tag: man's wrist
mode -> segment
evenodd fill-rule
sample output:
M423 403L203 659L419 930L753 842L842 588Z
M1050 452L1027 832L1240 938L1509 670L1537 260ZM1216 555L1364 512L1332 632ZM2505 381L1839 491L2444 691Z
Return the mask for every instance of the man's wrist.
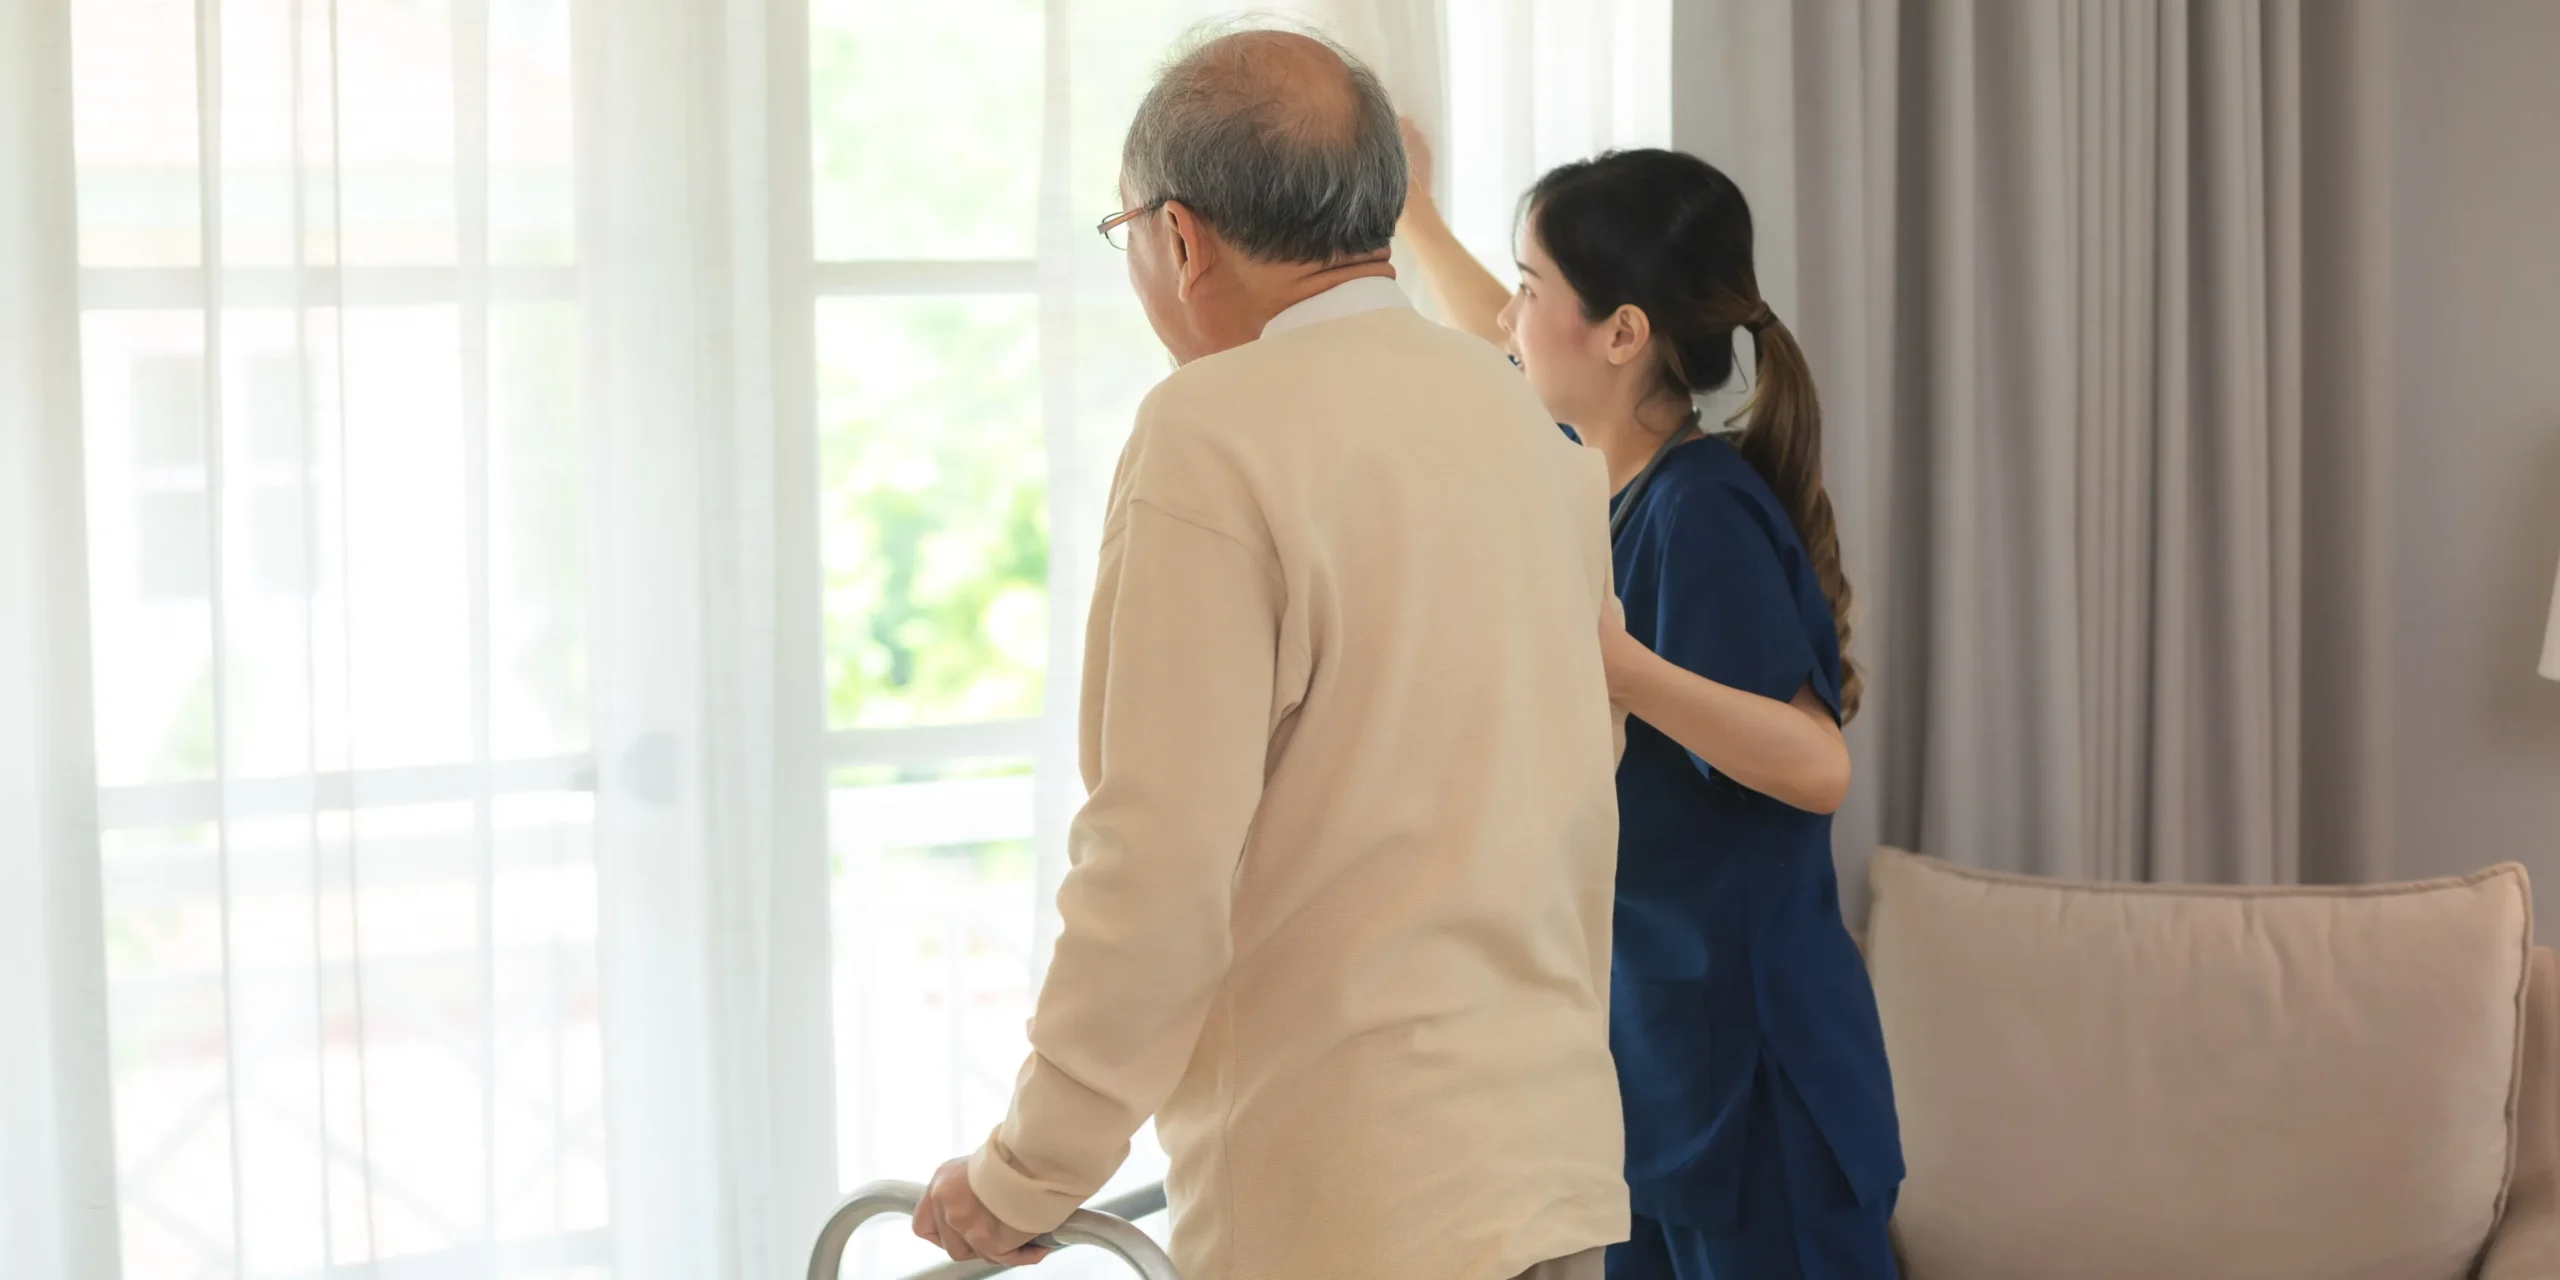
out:
M1042 1185L1014 1165L992 1139L967 1158L972 1191L998 1221L1015 1231L1036 1235L1053 1230L1079 1207L1078 1202Z

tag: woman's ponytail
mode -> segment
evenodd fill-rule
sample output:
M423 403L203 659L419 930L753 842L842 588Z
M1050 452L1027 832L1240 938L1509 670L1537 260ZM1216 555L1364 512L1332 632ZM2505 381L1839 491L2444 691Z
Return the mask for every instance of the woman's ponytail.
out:
M1823 482L1821 408L1808 361L1792 333L1761 301L1741 327L1749 331L1756 353L1756 373L1746 402L1734 421L1741 427L1735 447L1767 483L1792 521L1833 617L1840 653L1839 710L1844 723L1856 715L1863 691L1863 674L1849 658L1853 593L1844 570L1834 509Z

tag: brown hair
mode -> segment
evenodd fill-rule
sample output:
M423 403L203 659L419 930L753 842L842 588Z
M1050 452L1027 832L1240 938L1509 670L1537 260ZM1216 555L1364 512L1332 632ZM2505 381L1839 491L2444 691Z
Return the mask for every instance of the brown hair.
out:
M1665 353L1663 374L1685 398L1722 388L1734 374L1736 329L1751 336L1756 367L1747 401L1729 425L1740 426L1734 446L1774 492L1803 545L1835 624L1840 652L1840 712L1844 723L1858 712L1864 676L1848 655L1853 594L1843 568L1835 514L1822 480L1821 410L1809 363L1800 345L1760 295L1753 266L1753 232L1747 201L1729 177L1704 161L1682 153L1647 149L1612 152L1557 168L1533 186L1526 201L1544 248L1582 300L1585 316L1596 323L1628 304L1643 310Z

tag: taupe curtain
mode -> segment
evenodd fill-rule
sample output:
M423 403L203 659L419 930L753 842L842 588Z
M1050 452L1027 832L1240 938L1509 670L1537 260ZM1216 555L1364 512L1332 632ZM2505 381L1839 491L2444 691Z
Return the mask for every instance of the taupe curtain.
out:
M1862 784L1838 831L1845 864L1882 841L1989 867L2106 878L2259 882L2372 878L2389 872L2389 428L2388 79L2377 4L2277 0L2118 0L2072 4L1799 0L1784 30L1786 72L1725 96L1734 126L1683 113L1701 150L1731 144L1756 206L1826 398L1830 472L1861 602L1854 651L1874 675L1869 714L1853 730ZM1682 17L1684 56L1759 23L1728 3Z

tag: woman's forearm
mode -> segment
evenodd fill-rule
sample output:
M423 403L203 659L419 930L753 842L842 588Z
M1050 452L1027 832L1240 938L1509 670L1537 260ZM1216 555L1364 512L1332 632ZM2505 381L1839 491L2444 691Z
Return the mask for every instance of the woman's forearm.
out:
M1708 680L1653 654L1625 682L1620 702L1631 712L1737 783L1799 809L1824 814L1836 812L1845 799L1852 769L1844 738L1825 707L1809 690L1801 692L1791 704Z
M1497 318L1509 299L1509 291L1463 246L1434 205L1424 200L1410 201L1399 228L1423 270L1424 282L1446 323L1500 346L1507 342Z

